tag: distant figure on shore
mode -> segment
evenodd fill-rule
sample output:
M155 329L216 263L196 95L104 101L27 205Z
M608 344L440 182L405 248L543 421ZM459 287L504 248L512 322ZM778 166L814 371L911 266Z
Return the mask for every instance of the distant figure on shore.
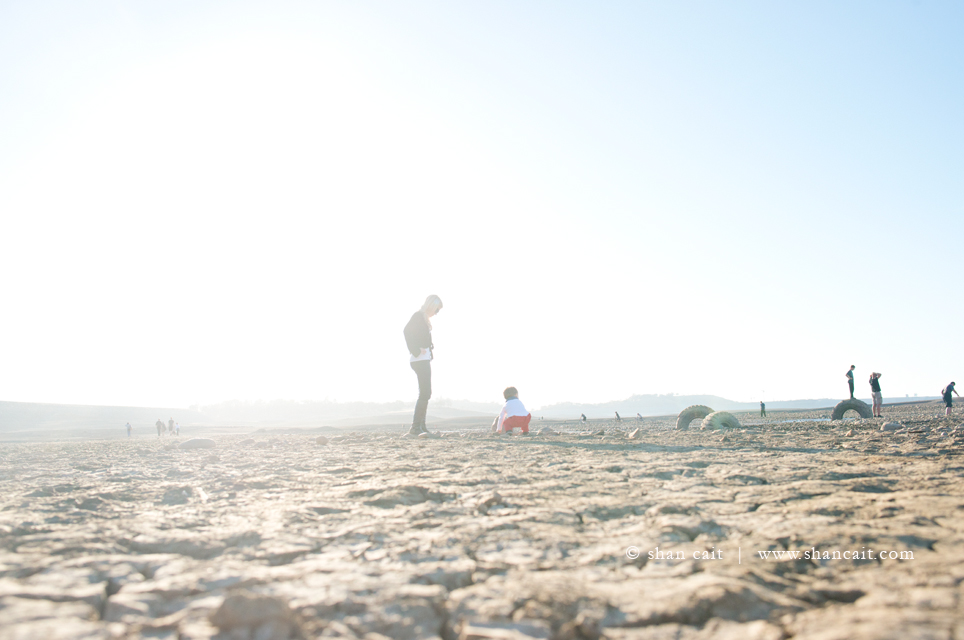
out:
M432 325L430 319L438 313L443 307L441 299L436 295L429 295L419 310L415 312L405 327L404 332L407 347L410 353L410 366L417 375L419 390L419 394L414 413L412 426L409 431L410 436L428 432L425 424L428 404L431 394L431 363L434 347L431 336Z
M766 417L766 413L765 404L761 399L760 403L761 417Z
M846 376L848 380L849 389L850 395L850 400L854 399L854 375L855 365L851 365L850 369L847 371Z
M519 427L522 434L528 434L529 430L528 427L531 420L531 415L525 408L523 404L518 397L518 390L514 387L507 387L503 393L505 403L499 415L496 427L496 433L499 434L511 432L514 428Z
M642 417L640 413L637 413L637 420L640 421L642 420Z
M179 424L180 423L175 422L175 426L174 430L175 436L179 436L180 429Z
M621 421L621 419L618 413L619 412L615 412L615 417L616 421Z
M158 437L161 437L164 427L164 426L163 422L159 418L156 423L157 433L158 433Z
M169 435L173 436L174 434L174 422L172 417L170 417L168 423L168 431Z
M132 437L131 436L132 431L132 427L130 423L128 421L126 424L126 430L128 438Z
M872 372L869 379L869 383L872 391L873 405L873 413L874 417L882 417L882 397L879 379L882 374L877 372Z
M952 381L942 391L942 398L945 404L945 416L950 416L952 411L952 393L957 394L960 398L960 394L956 392L955 385L956 383Z
M581 420L582 422L586 422L587 418L585 414L583 414L585 413L581 414Z

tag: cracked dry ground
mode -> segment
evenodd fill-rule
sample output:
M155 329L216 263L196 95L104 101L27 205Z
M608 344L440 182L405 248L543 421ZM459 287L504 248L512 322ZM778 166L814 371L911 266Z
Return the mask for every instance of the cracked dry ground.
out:
M214 450L171 450L168 439L3 445L0 501L0 638L446 638L794 639L915 638L964 639L964 517L962 433L952 422L928 418L918 409L890 413L909 426L900 433L880 433L875 421L752 423L737 432L670 431L671 420L645 420L636 439L629 439L624 424L591 423L599 432L496 438L474 428L433 440L410 440L389 432L354 432L323 446L307 435L220 436ZM881 550L912 551L914 560L762 560L759 550L808 550ZM684 559L648 559L657 546ZM630 545L641 550L635 561L625 554ZM692 560L705 551L723 559Z

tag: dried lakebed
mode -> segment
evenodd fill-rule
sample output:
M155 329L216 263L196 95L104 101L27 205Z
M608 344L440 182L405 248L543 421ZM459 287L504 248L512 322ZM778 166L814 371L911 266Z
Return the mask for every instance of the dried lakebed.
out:
M671 420L592 424L593 431L552 435L496 438L471 428L434 440L399 438L396 432L355 432L322 446L306 435L214 436L215 449L178 450L169 439L3 445L0 488L0 638L220 638L227 639L342 638L793 639L918 638L964 639L964 457L964 430L921 409L894 409L887 418L903 420L904 431L880 433L880 421L766 423L731 432L671 431Z

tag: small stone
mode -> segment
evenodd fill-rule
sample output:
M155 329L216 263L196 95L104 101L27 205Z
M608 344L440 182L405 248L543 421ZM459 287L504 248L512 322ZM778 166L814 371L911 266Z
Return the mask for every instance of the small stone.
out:
M193 492L190 487L176 487L166 490L162 498L161 504L172 505L186 504Z
M903 425L897 422L888 422L881 425L880 431L885 431L889 432L896 431L903 428Z
M495 506L503 504L503 498L499 493L493 492L478 505L478 512L483 515L487 514L488 510L489 509Z
M295 625L294 616L284 598L250 593L236 593L226 597L220 606L209 617L210 622L222 630L227 631L239 628L251 628L257 631L269 627L273 632L265 637L272 638L287 638Z
M329 440L327 437L323 436L319 436L314 440L316 444L321 445L327 445L329 444Z
M503 623L497 622L474 622L462 624L458 640L539 640L551 638L551 629L548 624L542 621L526 621L524 622Z
M638 428L634 430L628 435L629 440L630 439L637 439L638 436L640 432L640 428Z
M849 437L854 435L854 431L855 430L851 429L844 434Z

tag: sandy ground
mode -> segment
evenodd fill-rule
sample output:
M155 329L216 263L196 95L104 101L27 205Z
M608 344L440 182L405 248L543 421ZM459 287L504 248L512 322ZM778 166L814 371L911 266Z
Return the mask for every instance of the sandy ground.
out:
M945 421L936 403L885 409L886 418L902 422L901 431L880 432L881 420L827 421L828 412L781 412L766 420L742 413L740 430L675 432L672 419L588 423L534 423L534 431L548 425L558 433L517 437L491 437L482 421L443 433L442 439L400 439L398 430L360 430L320 445L309 434L214 435L215 449L178 450L179 438L6 444L0 452L0 638L199 638L268 639L334 637L353 638L780 639L934 638L964 640L964 472L962 415ZM761 552L799 552L799 558L761 558Z

